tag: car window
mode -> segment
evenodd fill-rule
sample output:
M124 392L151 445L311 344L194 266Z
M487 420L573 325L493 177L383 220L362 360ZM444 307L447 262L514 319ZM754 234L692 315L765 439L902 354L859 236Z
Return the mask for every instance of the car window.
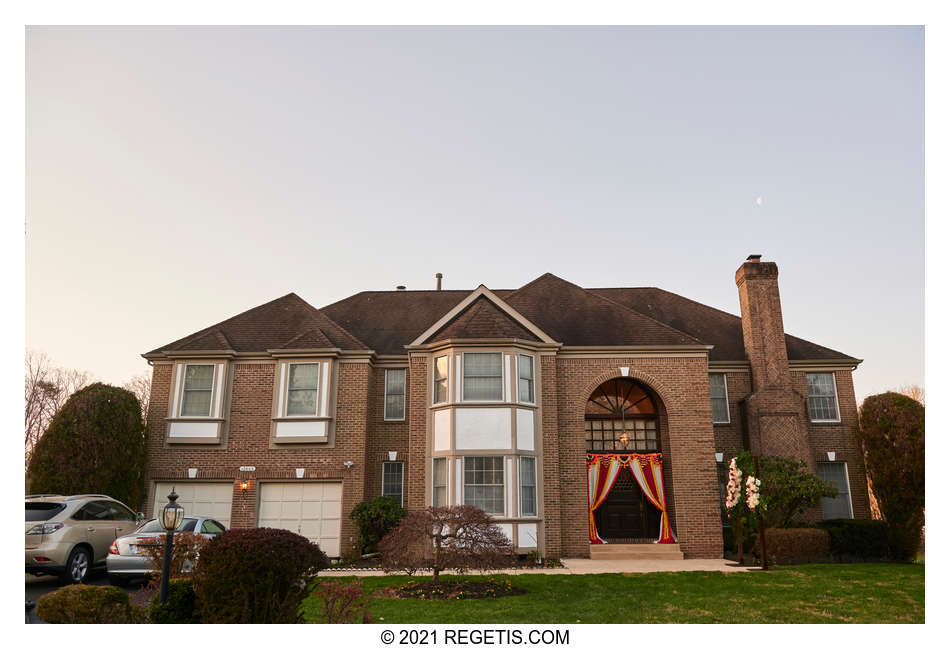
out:
M165 531L162 527L158 519L151 519L135 531L139 533L160 533ZM185 518L180 525L176 528L176 532L191 532L194 530L198 520L194 518Z
M72 517L77 520L94 521L111 520L111 511L109 507L109 503L104 501L95 501L89 503L83 507Z
M45 521L50 519L65 509L65 504L61 503L45 502L27 502L25 505L25 522Z
M114 503L109 503L110 515L113 520L122 521L135 521L135 515L129 510L120 504L112 502Z
M210 519L206 519L202 524L201 529L201 533L210 534L220 534L225 531L221 525L215 521Z

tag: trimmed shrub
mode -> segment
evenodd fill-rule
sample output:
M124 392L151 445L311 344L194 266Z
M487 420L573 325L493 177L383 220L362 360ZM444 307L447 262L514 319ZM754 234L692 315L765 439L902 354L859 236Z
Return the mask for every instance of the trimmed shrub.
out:
M405 517L406 512L394 499L387 497L379 497L372 500L360 502L351 510L350 517L358 526L361 552L375 552L379 541Z
M887 523L883 521L869 520L835 519L820 522L818 526L828 532L830 549L836 560L844 562L859 561L871 561L887 559L889 552Z
M820 562L830 562L832 557L829 547L829 533L823 529L811 528L774 528L766 530L766 544L770 562L777 564L786 564Z
M190 579L200 553L209 541L206 537L190 532L175 533L173 540L172 555L169 570L170 579L181 578ZM140 550L147 556L148 566L150 572L149 585L156 588L160 587L162 569L164 564L165 536L161 535L153 544L145 545L139 545Z
M74 393L56 414L34 449L27 472L28 493L100 493L109 495L135 509L143 502L145 495L145 470L147 459L147 449L140 406L134 394L124 389L100 383L94 383Z
M36 615L46 623L59 624L114 623L123 624L144 622L144 613L132 605L128 594L120 588L112 586L92 586L81 584L67 586L41 596L37 602Z
M432 569L434 582L438 582L441 572L449 570L462 574L472 569L481 570L510 566L515 559L511 542L498 525L481 509L471 506L455 506L451 507L430 507L424 510L410 513L397 528L389 533L379 544L383 569L389 572L405 572L412 574L419 569Z
M160 591L153 596L148 613L150 622L161 624L187 624L200 622L196 608L195 595L191 579L174 579L169 582L166 602L163 605L160 601Z
M198 613L203 623L296 623L301 621L300 604L308 594L310 578L329 565L327 557L316 544L301 536L287 530L266 528L232 529L213 539L205 546L194 574L194 584Z
M888 392L866 398L861 407L857 435L864 447L866 468L881 512L888 525L889 552L894 559L905 561L914 559L919 546L924 519L924 486L925 472L924 453L925 431L925 410L923 405L912 398L893 392Z

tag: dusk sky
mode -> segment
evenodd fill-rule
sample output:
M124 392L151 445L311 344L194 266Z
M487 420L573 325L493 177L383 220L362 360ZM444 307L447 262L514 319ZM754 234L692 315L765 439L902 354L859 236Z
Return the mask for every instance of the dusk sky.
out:
M90 371L97 379L117 384L149 369L140 354L291 291L318 307L363 290L430 289L441 271L446 289L517 288L547 271L585 287L656 286L738 315L734 271L751 252L779 265L785 331L865 360L854 375L857 398L907 384L924 385L924 37L923 28L473 28L140 28L45 27L26 30L26 343L63 366Z

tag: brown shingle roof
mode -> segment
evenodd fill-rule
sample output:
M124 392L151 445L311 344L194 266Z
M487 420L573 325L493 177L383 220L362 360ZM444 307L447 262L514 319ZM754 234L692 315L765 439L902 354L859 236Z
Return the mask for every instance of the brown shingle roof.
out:
M534 341L540 341L538 337L503 311L494 303L485 296L480 296L453 319L435 333L427 338L426 342L434 342L454 338L517 338Z
M167 352L194 350L232 350L238 352L254 352L280 348L316 348L335 347L348 350L368 349L363 343L318 309L310 305L293 292L282 297L239 314L205 329L149 352L145 355ZM302 334L310 334L305 340Z
M634 310L641 312L715 346L710 353L710 360L742 360L746 359L740 317L658 288L592 288L587 291L609 298ZM853 357L790 335L786 334L786 346L789 360L845 360Z
M548 273L516 290L505 289L492 291L554 340L570 346L660 345L668 346L706 344L715 346L710 353L710 360L737 361L745 360L740 318L658 288L607 288L585 289ZM293 293L245 312L146 354L194 350L232 350L240 352L260 352L269 349L294 349L336 347L347 350L372 349L379 355L405 354L405 346L409 344L472 293L464 290L436 291L388 291L359 293L317 310ZM482 296L428 340L469 337L538 339L533 334ZM785 335L789 360L848 360L852 357L793 336Z

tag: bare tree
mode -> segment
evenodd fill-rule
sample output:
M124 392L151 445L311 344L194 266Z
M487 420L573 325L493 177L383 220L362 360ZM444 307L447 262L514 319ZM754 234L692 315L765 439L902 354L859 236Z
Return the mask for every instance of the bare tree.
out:
M45 353L34 350L27 350L25 357L25 460L27 467L34 446L46 429L54 415L73 393L89 384L92 375L86 372L55 366L51 360Z
M897 392L913 399L923 405L925 405L925 390L920 386L915 384L913 385L904 385L899 388Z
M148 412L151 388L151 373L147 371L135 376L126 382L122 387L131 392L137 397L141 407L143 421L147 421Z

